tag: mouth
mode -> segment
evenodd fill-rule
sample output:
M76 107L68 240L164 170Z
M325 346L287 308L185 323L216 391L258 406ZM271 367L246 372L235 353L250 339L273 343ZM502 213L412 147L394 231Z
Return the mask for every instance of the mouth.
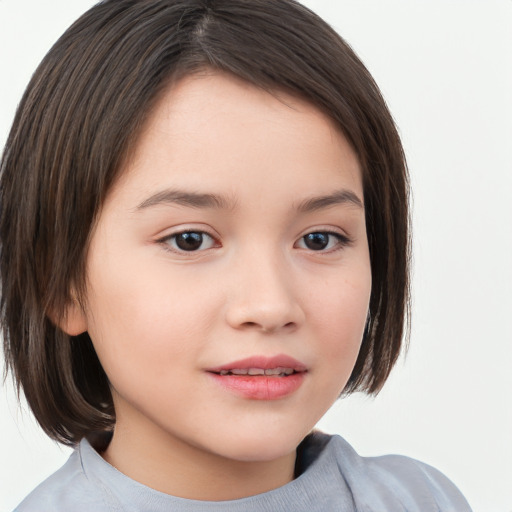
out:
M222 370L218 372L214 372L222 376L227 375L259 376L285 377L293 374L298 372L292 368L277 367L277 368L264 369L262 368L239 368L228 370Z
M308 368L302 363L288 356L280 355L270 358L258 356L232 362L222 366L206 370L222 388L245 398L256 400L275 400L283 398L295 392L302 384Z
M305 364L287 355L282 354L271 357L263 356L254 356L231 362L227 364L212 368L207 369L208 372L224 376L229 375L258 376L274 376L283 377L299 373L306 372L307 368Z

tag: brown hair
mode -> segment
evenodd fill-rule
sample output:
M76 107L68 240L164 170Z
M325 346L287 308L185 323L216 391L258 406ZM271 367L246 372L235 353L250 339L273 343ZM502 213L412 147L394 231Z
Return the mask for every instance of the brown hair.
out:
M372 273L370 315L359 356L345 391L379 392L399 354L408 310L409 252L408 179L402 146L391 116L372 77L348 45L320 18L293 0L104 0L88 11L68 29L48 53L36 71L18 108L1 162L0 199L1 283L1 317L6 362L42 428L53 438L72 446L85 436L111 428L116 420L108 380L99 362L87 333L74 337L68 336L49 319L61 318L71 299L71 288L83 297L89 236L102 205L146 119L164 89L176 78L208 68L226 71L267 90L284 89L305 98L332 117L356 150L363 172L364 196Z

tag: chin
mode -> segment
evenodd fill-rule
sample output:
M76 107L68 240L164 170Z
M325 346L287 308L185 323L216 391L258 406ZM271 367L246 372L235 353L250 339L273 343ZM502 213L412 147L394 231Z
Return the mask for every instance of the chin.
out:
M222 440L219 439L215 444L215 451L227 458L243 462L269 462L289 455L290 453L295 452L297 447L308 433L291 432L287 429L283 427L279 433L270 433L267 429L261 428L259 432L250 434L248 431L242 435L238 434Z

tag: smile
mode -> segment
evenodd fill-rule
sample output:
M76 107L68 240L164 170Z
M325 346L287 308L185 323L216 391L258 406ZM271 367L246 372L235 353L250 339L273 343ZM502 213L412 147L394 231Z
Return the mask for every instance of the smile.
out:
M296 372L293 368L288 368L278 367L270 369L257 368L253 368L245 369L241 368L228 370L222 370L218 373L223 376L226 375L238 375L261 376L273 376L282 377L290 375Z
M307 367L302 363L286 355L280 355L272 357L255 356L217 367L208 369L207 372L222 389L243 398L255 400L275 400L284 398L292 394L300 388L307 374Z

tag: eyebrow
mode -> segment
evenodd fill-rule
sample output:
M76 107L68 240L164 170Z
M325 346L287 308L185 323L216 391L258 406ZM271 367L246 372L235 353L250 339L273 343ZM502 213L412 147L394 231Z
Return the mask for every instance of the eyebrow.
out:
M196 208L219 209L233 209L235 206L235 202L230 200L225 197L219 195L208 193L201 193L171 189L168 189L158 192L146 199L135 208L138 211L158 205L171 205L176 204L188 207Z
M337 205L350 204L362 209L364 208L363 203L359 197L352 191L346 189L342 189L329 194L310 198L303 201L297 206L297 210L302 213L308 213L327 208Z
M203 209L222 209L233 210L236 206L236 202L220 195L208 193L202 193L173 189L166 189L152 195L139 204L135 209L137 211L160 205L173 205L175 204L188 207ZM359 208L364 208L362 202L354 192L346 189L341 189L330 194L308 198L302 201L296 206L296 210L301 213L308 213L327 208L337 205L350 204Z

